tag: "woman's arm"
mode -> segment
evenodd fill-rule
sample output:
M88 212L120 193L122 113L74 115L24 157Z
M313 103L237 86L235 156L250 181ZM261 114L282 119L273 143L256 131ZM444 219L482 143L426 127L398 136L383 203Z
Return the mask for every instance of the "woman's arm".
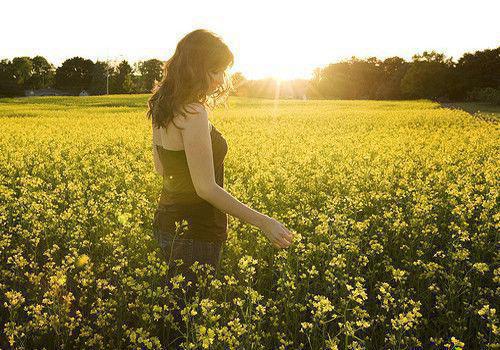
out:
M156 146L157 145L162 145L162 139L160 133L160 129L156 128L152 122L152 145L153 155L154 167L157 173L161 176L163 176L163 169L159 156Z
M224 212L240 219L261 229L263 229L267 221L271 219L270 217L255 210L242 203L217 184L198 195L216 207Z
M181 132L189 170L196 193L202 198L220 210L255 226L263 230L267 237L278 247L286 247L292 242L292 234L280 223L276 220L266 215L252 209L239 201L227 192L216 183L213 162L212 148L209 127L208 116L206 110L200 104L191 104L186 107L191 107L191 112L186 114L182 127L184 128Z
M158 151L155 144L152 145L153 151L153 153L154 167L157 173L161 176L163 176L163 167L160 160L159 156Z

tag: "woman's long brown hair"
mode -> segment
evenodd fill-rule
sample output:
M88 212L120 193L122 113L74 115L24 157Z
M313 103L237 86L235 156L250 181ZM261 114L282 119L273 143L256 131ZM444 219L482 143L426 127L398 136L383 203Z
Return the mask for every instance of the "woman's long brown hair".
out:
M161 126L166 127L174 116L174 112L185 116L187 111L186 105L193 102L198 102L212 109L226 100L229 93L233 88L226 69L234 64L234 56L228 47L219 36L210 31L203 29L198 29L189 33L178 42L175 53L163 66L163 75L161 81L156 83L152 90L152 95L148 100L148 106L147 117L151 117L154 125L159 128ZM209 93L210 83L209 72L224 70L224 82L213 93Z

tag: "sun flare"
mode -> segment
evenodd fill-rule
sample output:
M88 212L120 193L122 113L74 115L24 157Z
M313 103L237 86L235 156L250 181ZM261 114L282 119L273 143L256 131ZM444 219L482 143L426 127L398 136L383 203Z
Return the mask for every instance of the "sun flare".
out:
M248 79L272 79L278 81L283 81L299 79L309 79L312 73L312 69L308 69L307 67L297 66L288 66L284 65L280 66L272 65L259 65L257 64L252 67L253 68L248 70L243 73L244 75L248 75Z

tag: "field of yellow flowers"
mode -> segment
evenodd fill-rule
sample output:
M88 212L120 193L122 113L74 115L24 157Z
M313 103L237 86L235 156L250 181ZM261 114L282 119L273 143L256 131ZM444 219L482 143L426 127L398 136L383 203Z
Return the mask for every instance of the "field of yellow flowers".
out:
M214 111L212 121L229 142L225 165L225 188L240 201L282 222L297 235L293 245L281 251L273 247L258 229L229 216L229 235L217 277L202 265L198 268L204 279L196 295L182 312L186 328L184 346L191 349L499 349L498 312L500 272L499 259L499 165L500 131L497 124L478 119L462 111L446 109L430 101L276 101L230 97L227 108ZM18 98L0 100L0 348L26 349L157 349L165 345L166 328L175 327L171 311L179 302L165 284L166 267L152 233L152 219L163 180L153 170L150 121L145 116L147 95L127 96ZM174 285L182 291L184 279L177 275Z

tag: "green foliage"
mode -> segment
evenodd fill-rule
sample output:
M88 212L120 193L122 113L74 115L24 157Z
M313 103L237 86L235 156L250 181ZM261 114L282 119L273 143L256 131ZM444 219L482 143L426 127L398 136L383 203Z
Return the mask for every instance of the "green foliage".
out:
M61 66L57 68L55 76L55 87L62 90L68 91L74 94L78 94L83 90L89 90L91 84L93 79L94 64L91 60L80 57L74 57L63 62Z
M496 89L488 87L486 88L475 88L468 92L468 101L486 102L494 104L500 105L500 89Z
M240 72L235 72L232 77L234 88L233 95L244 97L314 99L416 99L426 98L443 101L464 101L473 89L489 88L500 89L500 47L464 54L456 63L441 53L433 51L413 55L411 63L397 56L387 58L382 61L375 57L360 59L354 56L349 59L330 64L322 68L315 68L311 79L286 80L278 82L274 79L246 80ZM54 86L76 95L84 89L94 95L106 94L106 77L109 72L109 90L110 94L150 93L156 81L161 81L163 74L163 62L157 59L135 62L133 69L125 59L118 64L107 62L94 62L77 57L66 60L58 69L54 84L54 67L41 56L37 56L32 59L28 57L17 57L12 60L0 60L0 96L23 96L25 89L37 89Z
M150 92L154 85L155 81L160 81L162 77L163 73L162 69L163 67L163 62L157 59L149 59L151 60L142 61L137 64L137 69L140 74L142 78L141 81L142 85L140 86L141 92Z
M130 66L126 60L122 60L117 67L115 75L112 78L112 93L130 93L134 91L134 87L132 77L133 72L133 68Z
M420 98L437 99L440 97L447 95L447 89L449 81L450 71L448 67L444 64L439 62L423 62L417 61L412 64L401 81L401 91L403 95L412 98Z
M40 89L49 87L53 85L54 81L55 71L55 67L50 63L42 56L35 56L32 60L32 71L29 80L27 88L34 89Z

